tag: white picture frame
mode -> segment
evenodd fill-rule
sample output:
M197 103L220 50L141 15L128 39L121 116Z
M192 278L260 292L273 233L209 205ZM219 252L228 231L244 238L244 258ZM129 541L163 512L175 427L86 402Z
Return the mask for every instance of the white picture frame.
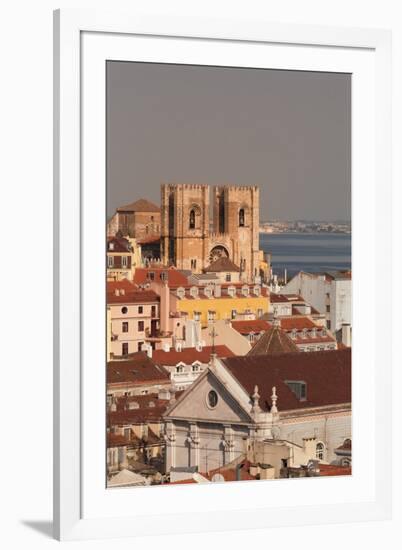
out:
M71 10L61 10L54 13L54 228L55 244L54 377L54 536L60 540L193 532L384 519L391 515L391 471L390 464L391 426L391 411L391 347L376 346L374 342L389 342L389 327L382 323L382 312L390 306L381 288L382 273L391 271L391 234L391 87L390 82L391 36L389 31L278 24L267 21L146 16L129 13ZM353 257L354 283L353 300L354 316L353 387L354 475L348 478L310 480L307 492L303 479L199 486L137 488L109 491L105 489L104 438L105 386L104 363L105 316L104 289L105 126L105 59L206 64L267 67L352 72Z

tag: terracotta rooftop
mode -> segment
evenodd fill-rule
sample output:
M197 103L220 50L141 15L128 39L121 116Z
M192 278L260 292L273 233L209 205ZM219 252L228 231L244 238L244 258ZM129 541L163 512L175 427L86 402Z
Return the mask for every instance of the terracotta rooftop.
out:
M131 282L125 279L121 281L107 281L107 303L111 304L151 303L160 301L159 295L152 290L148 289L142 289L138 288Z
M351 475L352 471L351 467L327 464L319 464L320 474L318 475L323 476L332 476Z
M251 333L258 333L263 332L269 329L271 325L268 321L258 319L254 320L249 320L231 321L232 327L242 335L247 335Z
M206 273L211 272L240 272L240 268L230 260L231 259L224 257L219 258L211 264L204 270Z
M206 364L209 362L212 351L212 346L204 346L200 352L195 348L183 348L182 351L176 351L173 349L167 352L162 350L155 350L153 353L153 359L157 364L169 366L174 366L181 362L190 365L196 361ZM224 345L217 345L215 348L215 352L218 357L231 357L235 355L229 348Z
M315 328L319 328L309 317L305 316L293 316L289 317L279 317L280 322L280 326L284 331L298 330Z
M253 355L257 355L274 354L285 353L300 352L296 345L286 333L286 332L279 327L274 325L269 328L257 341L255 344L247 354L248 356Z
M211 480L215 474L221 474L225 481L236 481L236 466L229 464L226 466L222 466L222 467L211 470L206 473L202 473L203 476L210 480ZM241 464L241 468L239 469L240 479L239 481L252 480L256 480L256 477L251 475L249 472L250 467L250 463L248 460L244 460Z
M137 268L134 275L134 283L137 285L141 285L152 282L163 283L163 277L167 277L167 283L170 288L176 288L182 286L188 286L188 278L175 268L173 267L166 268L160 267L152 267L148 268Z
M147 408L129 409L113 411L108 411L107 416L107 422L108 426L127 424L139 424L147 422L159 422L166 411L168 404L161 404L159 407Z
M132 252L132 248L130 243L127 238L121 237L108 237L107 242L107 252L115 253L118 252L126 253L130 253Z
M111 361L107 363L107 383L110 384L115 383L115 384L127 382L141 384L152 381L170 381L170 374L162 367L157 364L143 352L138 352L131 355L129 359L120 361Z
M302 408L351 403L351 349L342 350L307 352L300 352L272 355L252 355L228 358L221 360L248 393L252 395L257 384L260 397L260 405L263 410L270 411L272 387L276 386L279 411L284 411ZM306 383L306 399L300 400L285 382L299 382Z
M117 208L117 212L160 212L160 207L149 201L145 199L140 199L138 200L123 206Z
M298 295L290 294L289 295L283 294L278 294L271 292L270 297L271 304L272 303L287 303L292 302L290 303L296 302L303 303L304 305L305 301L304 298Z

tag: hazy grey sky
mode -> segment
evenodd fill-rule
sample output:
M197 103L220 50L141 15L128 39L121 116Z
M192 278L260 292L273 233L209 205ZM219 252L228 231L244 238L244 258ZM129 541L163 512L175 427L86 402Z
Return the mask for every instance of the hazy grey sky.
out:
M343 74L139 63L127 62L107 62L107 142L108 214L113 213L116 207L143 197L160 204L160 182L259 185L261 190L260 213L262 220L275 219L350 220L351 203L350 182L350 75Z

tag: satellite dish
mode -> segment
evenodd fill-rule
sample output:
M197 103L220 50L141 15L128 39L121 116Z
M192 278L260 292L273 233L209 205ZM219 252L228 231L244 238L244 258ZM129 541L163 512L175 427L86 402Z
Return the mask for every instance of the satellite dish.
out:
M217 473L213 475L211 479L212 482L225 482L224 476L222 474L218 473Z

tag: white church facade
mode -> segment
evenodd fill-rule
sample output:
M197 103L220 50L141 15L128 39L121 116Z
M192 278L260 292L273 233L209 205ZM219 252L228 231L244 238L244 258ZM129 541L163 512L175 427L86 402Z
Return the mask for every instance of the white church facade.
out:
M351 349L308 353L290 353L273 356L248 356L223 359L212 357L209 366L199 377L168 409L164 417L166 473L178 468L194 468L200 472L208 472L243 459L253 460L275 469L275 477L279 477L280 468L300 466L315 458L325 464L340 464L337 449L351 440Z

